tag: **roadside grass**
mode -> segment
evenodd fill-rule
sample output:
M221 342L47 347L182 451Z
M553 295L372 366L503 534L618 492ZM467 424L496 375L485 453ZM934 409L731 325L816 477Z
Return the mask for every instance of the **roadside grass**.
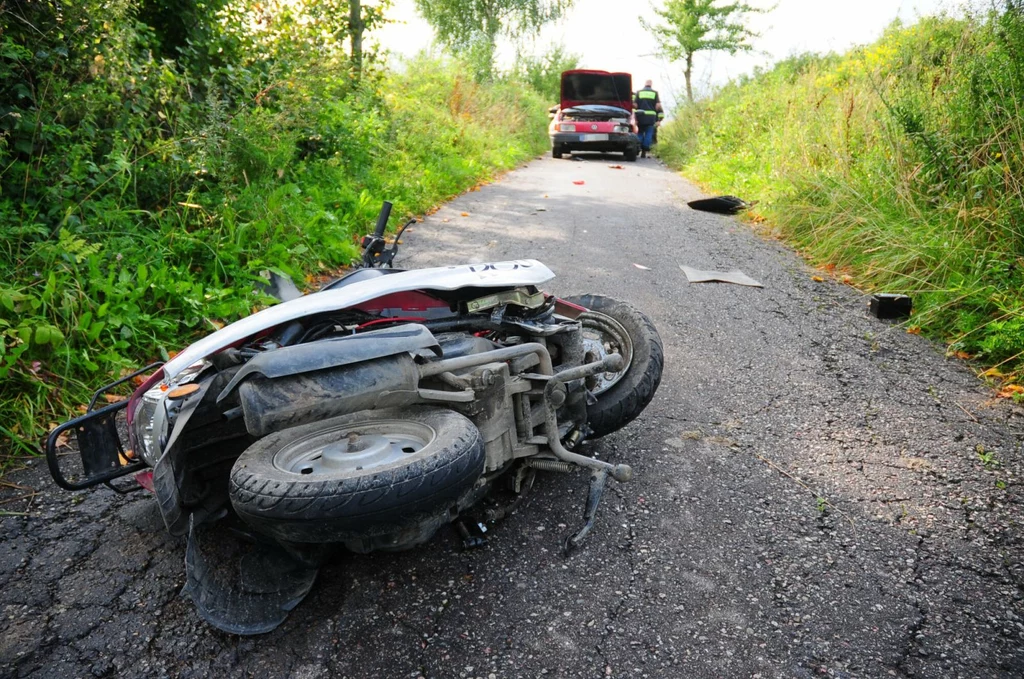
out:
M289 273L301 286L320 271L346 266L357 257L357 236L369 230L383 199L394 201L396 215L418 214L538 154L547 146L545 103L528 88L509 83L474 85L450 62L419 58L398 72L375 71L354 86L344 72L326 70L290 80L285 72L268 81L236 82L233 98L211 92L202 102L187 101L185 77L167 68L150 81L161 83L151 102L121 90L124 79L114 72L109 80L57 81L51 94L40 93L25 114L36 118L16 148L0 133L0 472L14 457L35 452L51 424L81 412L92 390L148 362L163 359L200 336L269 302L253 288L264 270ZM68 110L64 90L77 88L80 95L119 106L126 100L147 108L137 117L88 122L94 113ZM5 42L0 75L15 74L33 56ZM141 58L120 64L125 69L160 69ZM111 55L104 67L114 69L117 62Z
M792 244L807 259L835 277L865 289L913 295L915 309L907 328L947 342L952 355L977 360L1004 396L1017 398L1024 368L1024 115L1024 17L1015 9L955 19L943 16L924 19L910 29L894 24L877 43L841 55L793 57L768 70L727 85L712 98L681 110L661 133L660 157L714 191L759 201L750 215L757 227Z

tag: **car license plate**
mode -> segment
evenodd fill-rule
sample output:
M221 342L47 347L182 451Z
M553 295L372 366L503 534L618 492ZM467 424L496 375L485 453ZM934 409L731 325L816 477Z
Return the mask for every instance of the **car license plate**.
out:
M581 137L581 141L585 142L606 141L610 138L608 134L582 134Z

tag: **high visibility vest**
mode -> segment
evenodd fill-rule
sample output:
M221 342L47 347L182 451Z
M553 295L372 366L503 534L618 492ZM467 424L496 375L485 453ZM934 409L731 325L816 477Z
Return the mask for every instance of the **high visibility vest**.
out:
M636 110L636 119L638 125L653 125L659 118L657 107L660 103L659 95L655 90L645 87L634 94L634 102Z

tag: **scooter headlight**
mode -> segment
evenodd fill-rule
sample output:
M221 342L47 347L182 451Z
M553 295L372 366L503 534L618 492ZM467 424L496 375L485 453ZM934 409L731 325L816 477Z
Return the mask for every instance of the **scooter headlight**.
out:
M166 443L173 417L167 406L167 394L175 387L194 381L210 363L201 361L184 370L171 381L158 383L143 394L135 411L132 424L139 454L149 466L154 466L159 459Z
M166 417L159 417L164 411L164 400L167 389L166 385L162 384L150 389L143 394L133 418L133 425L136 441L139 448L139 452L146 463L151 466L155 465L161 451L160 444L167 434L166 423Z

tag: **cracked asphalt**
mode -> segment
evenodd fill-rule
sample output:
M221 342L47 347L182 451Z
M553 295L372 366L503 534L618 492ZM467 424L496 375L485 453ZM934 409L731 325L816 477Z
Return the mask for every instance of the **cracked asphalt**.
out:
M40 462L7 477L0 528L0 677L482 677L1019 677L1024 675L1024 551L1021 528L1023 411L985 388L967 363L944 357L943 348L869 315L863 294L830 280L822 281L786 247L756 235L735 219L691 211L684 203L701 193L652 158L632 163L597 156L583 161L540 159L452 202L407 232L399 262L406 267L535 257L559 274L548 288L558 294L599 293L627 300L651 316L666 346L665 376L654 402L634 424L588 446L596 456L634 466L634 481L611 485L584 549L567 560L560 555L561 538L580 524L587 475L543 475L528 502L491 532L487 548L460 553L454 534L445 530L427 545L401 554L344 555L322 570L311 594L279 629L261 637L239 638L206 627L179 593L184 581L184 543L164 533L153 499L141 493L122 497L104 488L76 494L56 490ZM703 269L739 269L765 284L763 289L686 281L681 264Z

